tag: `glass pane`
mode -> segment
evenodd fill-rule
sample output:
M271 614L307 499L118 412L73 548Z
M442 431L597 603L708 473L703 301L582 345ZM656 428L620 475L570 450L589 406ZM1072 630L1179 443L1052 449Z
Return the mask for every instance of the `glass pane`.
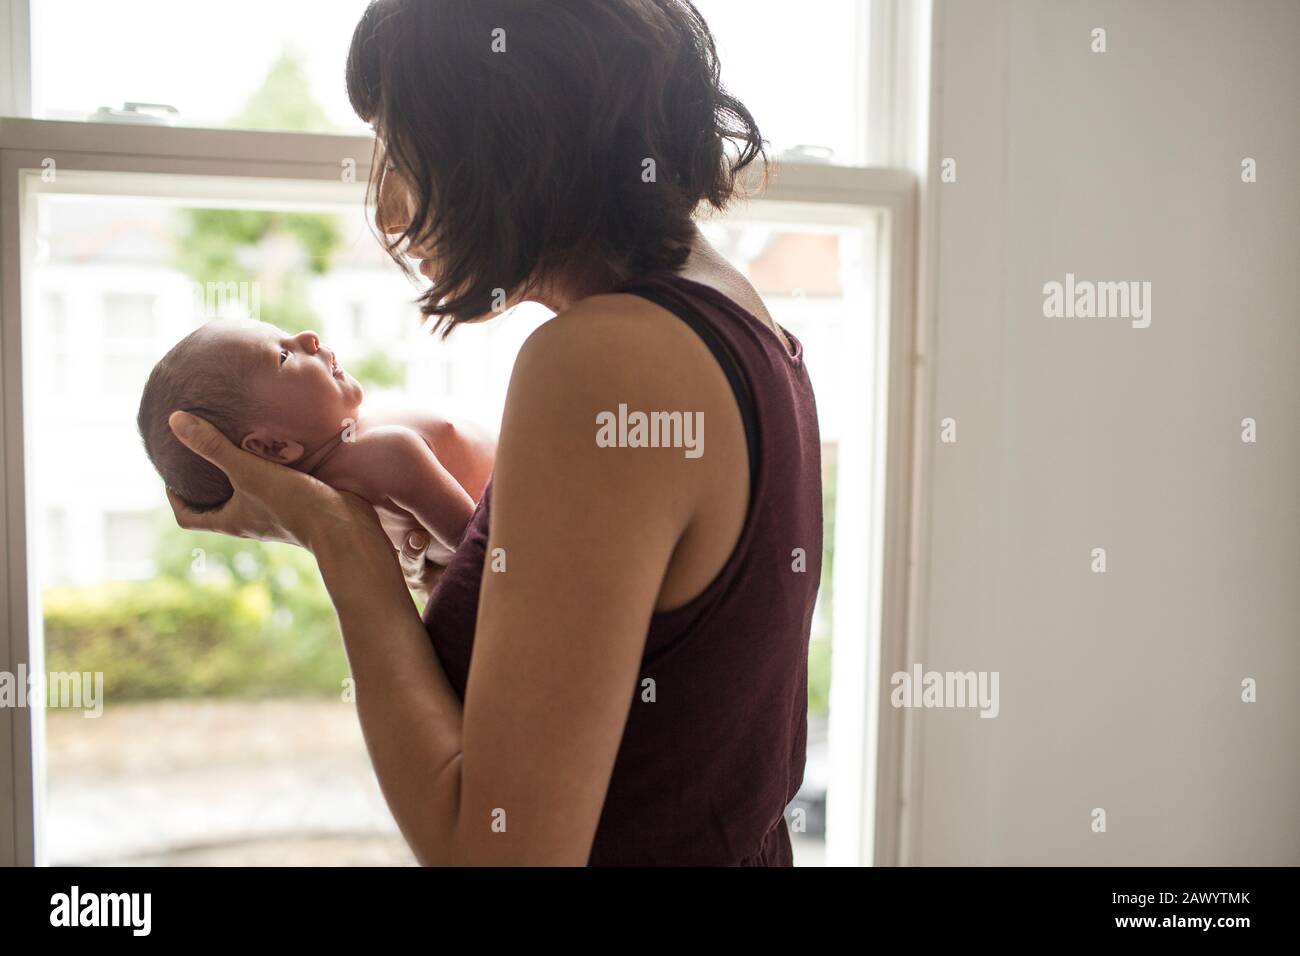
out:
M61 119L85 119L102 107L121 109L125 102L162 103L178 108L182 125L314 131L367 132L347 104L343 76L347 47L367 0L275 0L230 0L217 6L167 0L32 0L35 24L33 57L37 115ZM787 0L699 0L698 5L716 36L725 84L748 105L776 155L801 147L797 156L860 163L862 57L855 23L865 0L803 0L794 16Z
M127 101L176 106L182 125L367 133L348 105L344 85L344 66L352 32L369 0L275 0L230 0L216 5L159 0L32 0L34 88L38 115L58 119L86 119L102 106L120 110Z
M765 139L771 142L775 158L790 150L797 158L853 164L864 161L859 144L865 116L865 50L859 48L856 19L867 0L805 0L793 6L788 0L697 0L697 5L715 35L724 85L750 109Z

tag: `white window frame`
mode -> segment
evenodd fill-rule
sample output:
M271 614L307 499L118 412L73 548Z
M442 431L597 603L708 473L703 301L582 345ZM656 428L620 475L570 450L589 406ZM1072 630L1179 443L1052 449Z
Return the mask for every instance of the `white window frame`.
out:
M912 506L925 464L917 433L925 411L924 338L917 308L918 278L918 213L923 197L925 140L914 127L880 119L882 109L892 116L899 103L872 102L868 108L872 168L793 163L780 165L762 199L749 204L755 216L843 222L846 207L861 221L876 218L875 314L882 319L868 328L877 362L867 373L870 427L855 478L868 489L850 532L865 535L867 559L861 567L837 569L837 582L860 582L862 589L852 615L862 639L833 643L827 863L844 865L906 863L911 803L910 733L906 713L889 707L883 676L908 667L919 591L917 546L920 524ZM221 178L225 193L207 198L277 206L361 200L374 144L369 137L180 128L0 118L0 447L4 451L0 516L0 671L40 672L40 600L28 571L27 529L34 526L27 491L31 477L23 439L32 427L22 376L33 357L23 352L24 276L31 260L36 197L41 191L192 198L197 177ZM39 710L0 708L0 865L31 865L42 861L41 840L44 716ZM873 87L914 103L928 91L916 83L917 65L889 52L928 29L929 5L897 0L873 0L857 27L870 35L868 68ZM0 0L0 48L16 51L8 74L0 73L0 110L31 111L28 0ZM343 160L354 160L356 183L342 182ZM55 160L55 182L42 182L43 161ZM848 594L837 584L837 610Z

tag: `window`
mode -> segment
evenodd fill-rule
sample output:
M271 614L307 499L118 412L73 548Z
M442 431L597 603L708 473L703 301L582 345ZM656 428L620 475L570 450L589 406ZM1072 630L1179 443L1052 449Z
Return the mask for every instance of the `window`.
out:
M10 595L33 607L30 630L1 621L0 660L109 672L119 698L98 721L10 713L26 755L0 770L20 781L12 808L0 797L0 854L46 862L407 862L370 770L353 711L332 692L346 672L330 612L307 556L289 549L179 534L133 430L142 380L165 349L211 315L246 314L317 329L363 371L370 397L437 404L450 414L498 424L514 353L547 313L529 306L440 342L420 333L411 302L415 293L370 238L361 203L372 143L356 134L338 79L350 29L363 4L238 3L203 21L204 44L175 43L195 29L185 5L140 0L120 5L29 0L13 19L30 9L34 39L9 35L18 77L0 96L40 117L80 118L124 100L157 100L182 109L177 126L65 123L7 119L0 129L0 202L21 214L6 218L1 276L5 370L18 369L23 406L4 405L5 454L24 464L3 525ZM793 807L797 863L860 863L890 856L874 837L894 817L900 729L878 705L879 672L903 639L906 553L915 177L902 170L861 165L889 153L866 97L868 62L866 20L905 9L885 0L818 0L792 19L784 7L705 0L700 7L717 34L726 81L754 112L780 166L766 195L701 224L712 242L755 283L775 317L803 341L821 412L828 548L810 659L810 737L805 785ZM221 225L227 215L257 216L262 238L275 239L274 217L310 216L326 224L328 268L309 268L323 250L281 247L279 297L255 280L274 244L233 244ZM154 654L107 652L97 634L113 632ZM49 26L76 17L95 49ZM240 68L229 84L209 81L218 70L230 75L228 50L238 44ZM340 162L355 160L356 182L341 181ZM21 362L11 364L9 350L21 340Z

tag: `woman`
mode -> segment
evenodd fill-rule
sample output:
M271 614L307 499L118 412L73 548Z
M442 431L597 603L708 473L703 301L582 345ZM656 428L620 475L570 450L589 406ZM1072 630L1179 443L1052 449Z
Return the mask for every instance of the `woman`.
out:
M244 453L201 419L178 411L171 422L182 442L226 471L237 493L220 512L194 516L172 501L181 526L298 544L313 552L336 609L356 685L359 719L382 790L406 839L421 863L790 865L792 848L782 812L801 783L804 764L807 642L821 566L821 482L816 412L798 341L774 323L751 285L707 245L691 219L697 205L725 206L743 169L763 154L750 112L721 87L711 33L687 0L557 0L534 3L455 0L377 0L358 24L349 56L348 85L354 107L376 129L376 221L391 254L414 257L433 285L420 302L446 330L529 298L556 312L522 347L510 382L493 478L437 586L421 567L424 542L410 528L384 527L369 505L296 472ZM637 412L665 412L657 442L627 426ZM406 585L432 593L421 617Z

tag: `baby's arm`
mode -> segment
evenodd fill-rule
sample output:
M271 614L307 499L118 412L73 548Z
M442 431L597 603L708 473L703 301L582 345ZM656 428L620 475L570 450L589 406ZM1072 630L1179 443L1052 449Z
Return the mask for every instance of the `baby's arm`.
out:
M441 463L418 433L404 426L381 426L368 431L363 439L368 482L373 494L410 513L431 535L431 547L436 541L449 552L455 549L475 508L473 499Z

